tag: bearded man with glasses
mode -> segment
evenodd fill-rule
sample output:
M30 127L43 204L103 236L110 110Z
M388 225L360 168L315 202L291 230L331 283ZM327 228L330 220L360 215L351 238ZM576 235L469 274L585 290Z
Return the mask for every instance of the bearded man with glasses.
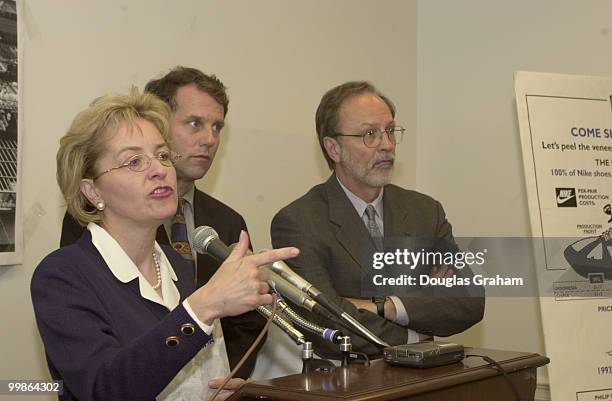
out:
M362 280L373 272L371 255L385 250L386 239L408 237L426 237L445 244L456 250L451 227L439 202L423 194L390 184L395 158L396 145L402 141L405 129L395 123L395 106L369 82L346 82L332 89L323 96L316 113L316 126L319 143L332 174L327 181L314 187L303 196L279 211L272 221L271 230L273 247L296 246L301 250L300 255L288 262L295 271L324 293L381 339L392 345L416 342L432 336L447 336L463 331L481 320L484 312L484 298L479 291L476 296L436 289L436 297L429 288L418 289L412 296L394 296L390 293L372 298L363 296ZM429 268L427 275L440 278L467 277L473 275L468 267L461 270L442 265ZM352 332L347 332L351 337L354 350L364 352L371 357L380 357L381 350ZM336 348L312 336L320 355L333 358L339 354ZM327 327L339 325L308 313L309 318Z

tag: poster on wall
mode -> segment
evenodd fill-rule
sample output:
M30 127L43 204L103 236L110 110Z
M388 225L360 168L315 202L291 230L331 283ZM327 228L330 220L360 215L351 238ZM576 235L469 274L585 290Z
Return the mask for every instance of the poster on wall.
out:
M540 299L546 354L552 360L548 368L552 399L556 401L578 401L612 399L612 311L612 78L528 72L516 72L515 87L527 193L539 281Z
M19 180L18 155L19 131L18 123L19 107L18 82L18 45L17 22L17 9L15 0L0 1L0 265L9 265L21 263L21 242L20 237L21 231L18 204L18 184Z

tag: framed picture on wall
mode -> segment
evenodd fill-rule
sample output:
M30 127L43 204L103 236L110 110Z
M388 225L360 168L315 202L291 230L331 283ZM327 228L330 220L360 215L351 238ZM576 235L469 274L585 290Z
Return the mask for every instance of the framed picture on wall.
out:
M18 120L20 99L18 88L19 62L18 51L17 6L15 0L2 0L0 4L0 265L9 265L21 263L21 237L22 229L19 214L19 183L20 179L19 159L20 125Z

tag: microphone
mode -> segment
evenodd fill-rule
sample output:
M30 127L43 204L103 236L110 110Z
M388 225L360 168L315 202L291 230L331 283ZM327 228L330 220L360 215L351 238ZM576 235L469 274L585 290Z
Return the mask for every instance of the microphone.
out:
M268 271L268 283L274 290L287 298L295 304L325 317L329 319L333 319L333 315L327 310L311 298L282 277L270 269L270 265L266 265L261 267ZM224 242L220 240L217 233L213 228L206 226L202 226L195 229L193 233L193 249L199 253L206 253L223 262L231 254L231 247L228 247Z
M327 296L291 269L287 264L282 261L277 261L270 265L270 270L274 271L298 288L312 297L317 302L322 305L330 311L336 316L348 323L350 327L354 329L367 339L379 346L384 347L389 347L390 345L378 337L354 318L343 310L337 305L330 300Z
M192 249L201 254L207 253L222 262L228 257L231 252L231 250L224 242L220 240L217 232L212 227L206 226L201 226L194 229L192 234L193 242Z
M329 319L334 319L330 311L336 316L344 320L352 328L362 336L378 346L383 347L389 347L390 345L379 338L354 318L328 299L326 295L296 273L282 261L278 261L263 267L275 273L283 278L301 291L311 296L313 298L308 297L314 305L311 310L324 316ZM192 248L199 253L207 253L221 261L225 260L231 252L230 248L220 240L218 234L212 227L206 226L200 226L195 229L192 236L193 240ZM286 297L298 305L305 305L300 296L295 300L288 296ZM285 295L282 291L281 294Z
M299 306L312 311L318 306L316 302L293 286L285 279L263 266L263 268L268 270L268 283L277 293L281 294Z

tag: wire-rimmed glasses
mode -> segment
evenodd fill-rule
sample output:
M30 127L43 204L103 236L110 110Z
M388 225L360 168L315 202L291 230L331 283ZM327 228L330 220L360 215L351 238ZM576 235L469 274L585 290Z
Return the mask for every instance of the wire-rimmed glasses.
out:
M132 171L137 172L141 172L147 170L150 166L153 159L157 159L163 166L169 167L174 165L181 157L179 154L168 151L160 151L152 157L145 154L137 154L131 157L124 163L118 166L109 169L102 172L92 179L96 180L105 174L118 169L127 168Z

